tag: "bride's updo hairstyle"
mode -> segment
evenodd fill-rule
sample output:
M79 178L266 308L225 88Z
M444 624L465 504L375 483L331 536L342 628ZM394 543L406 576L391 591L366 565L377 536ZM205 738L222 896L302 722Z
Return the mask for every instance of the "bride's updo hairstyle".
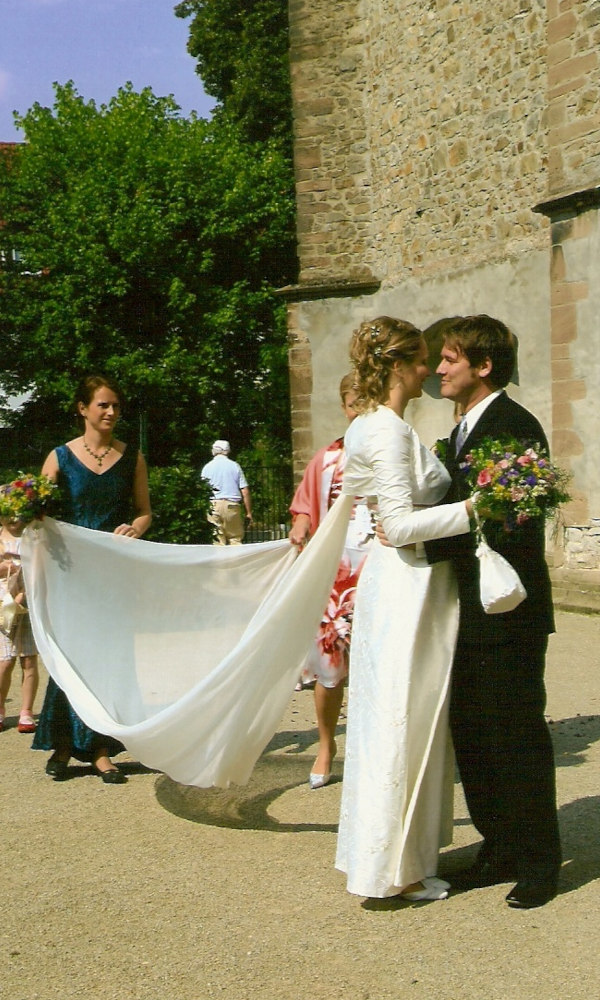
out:
M411 324L405 321L383 316L370 321L364 321L353 334L350 347L350 357L355 369L355 388L358 393L358 397L354 407L359 413L374 409L380 404L386 401L389 390L389 381L393 366L398 362L411 363L418 354L422 341L422 332Z

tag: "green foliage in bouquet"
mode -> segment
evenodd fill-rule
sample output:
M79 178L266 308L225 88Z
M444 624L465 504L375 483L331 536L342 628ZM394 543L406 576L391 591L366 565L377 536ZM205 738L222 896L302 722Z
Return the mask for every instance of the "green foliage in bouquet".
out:
M449 438L441 438L436 440L430 451L443 463L445 463L447 457L449 445Z

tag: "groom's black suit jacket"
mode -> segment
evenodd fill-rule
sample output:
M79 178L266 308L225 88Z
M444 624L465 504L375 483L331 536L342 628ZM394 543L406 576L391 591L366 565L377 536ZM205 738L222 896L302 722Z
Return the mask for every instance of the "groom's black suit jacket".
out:
M428 561L433 562L449 559L453 562L458 582L460 602L460 621L459 643L488 638L496 642L506 642L529 635L546 635L554 630L554 622L550 579L544 553L545 547L544 525L542 519L528 522L516 531L507 533L499 523L486 522L484 533L488 543L512 564L522 580L528 596L514 611L504 614L484 614L479 595L479 562L475 554L476 542L474 533L426 542ZM465 441L459 454L455 455L456 426L451 435L445 464L451 477L451 484L443 503L467 499L474 490L460 466L471 449L479 446L484 438L501 439L511 437L527 444L548 448L547 440L539 421L527 410L502 392L486 409Z

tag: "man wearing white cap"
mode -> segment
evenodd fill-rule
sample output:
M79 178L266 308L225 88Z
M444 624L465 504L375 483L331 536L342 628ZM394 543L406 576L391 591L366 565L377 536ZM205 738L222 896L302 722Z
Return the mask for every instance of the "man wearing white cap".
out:
M241 513L241 506L243 501L248 522L252 524L252 517L250 493L245 475L239 464L229 458L230 446L227 440L216 440L212 447L213 459L202 468L200 476L209 482L213 491L211 510L208 521L216 527L215 545L241 545L244 534L244 520Z

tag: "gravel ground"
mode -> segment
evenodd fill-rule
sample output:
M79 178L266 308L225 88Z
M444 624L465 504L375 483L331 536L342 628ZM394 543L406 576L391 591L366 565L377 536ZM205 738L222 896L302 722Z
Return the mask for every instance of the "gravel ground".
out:
M16 733L16 691L7 707L9 728L0 735L3 906L0 928L0 997L15 999L201 1000L226 996L230 1000L384 1000L409 997L413 1000L572 1000L600 995L597 881L600 875L600 694L597 683L600 618L560 613L548 660L548 713L555 738L560 809L565 858L559 897L542 909L518 912L504 904L505 885L453 895L447 901L428 904L365 901L349 895L333 862L343 760L336 761L338 780L323 790L311 791L306 782L316 741L312 691L295 694L277 734L259 761L249 785L224 791L186 788L122 755L129 784L107 787L84 766L74 766L72 780L56 784L43 773L46 755L29 751L30 737ZM444 852L439 872L449 875L471 859L477 839L456 784L455 844ZM344 717L339 742L343 758Z

